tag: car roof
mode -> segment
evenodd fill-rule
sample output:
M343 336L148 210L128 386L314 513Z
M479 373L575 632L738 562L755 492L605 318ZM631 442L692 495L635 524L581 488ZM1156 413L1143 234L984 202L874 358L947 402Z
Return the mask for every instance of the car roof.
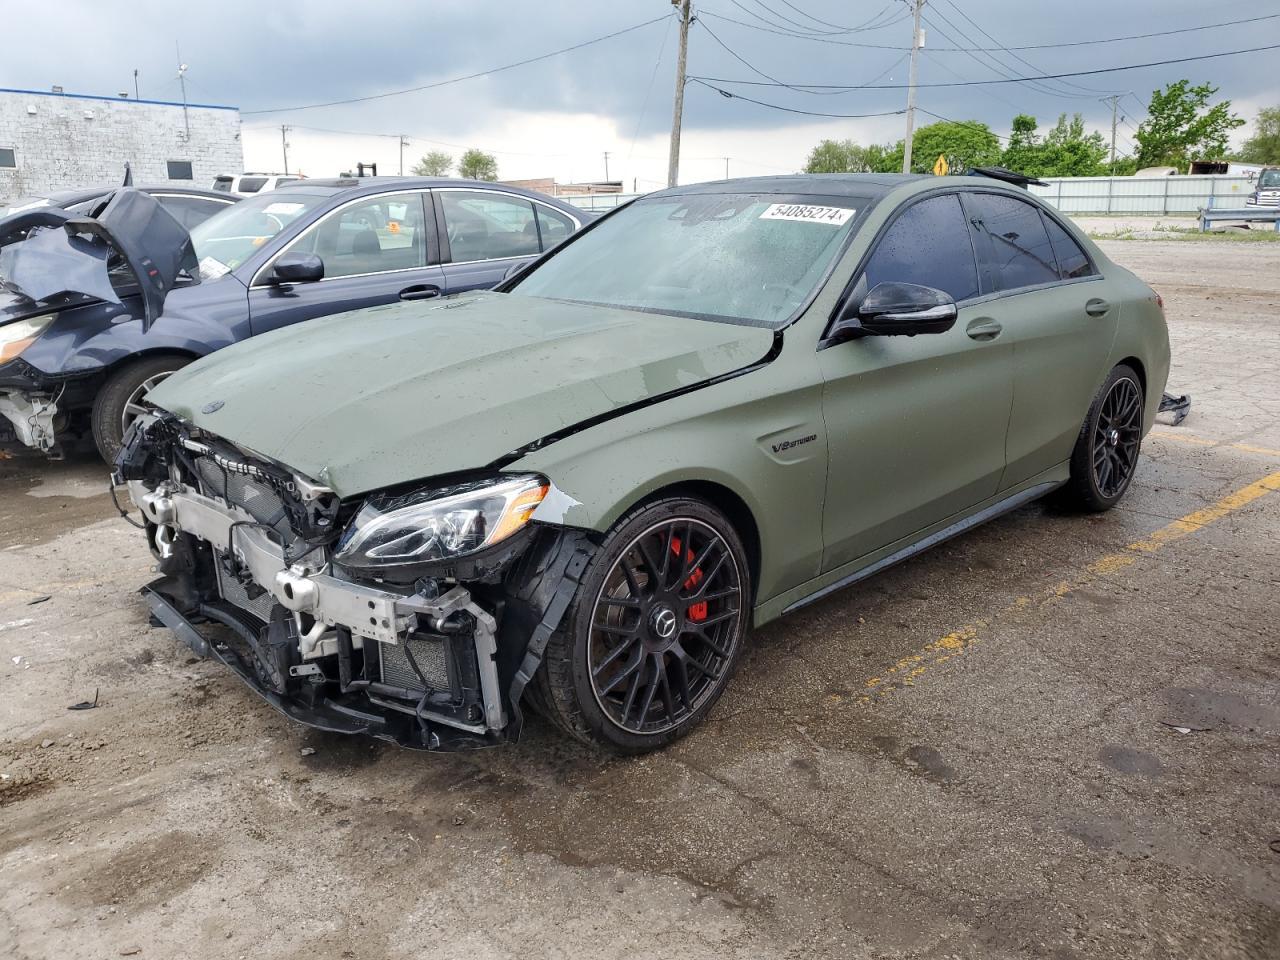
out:
M275 191L285 191L316 188L330 191L348 193L353 196L383 192L390 189L462 188L500 191L521 196L573 210L577 209L562 200L540 193L494 181L486 181L449 177L379 176L375 177L307 178L282 184L276 187Z
M43 197L57 205L74 204L100 197L120 188L118 184L69 190L53 191ZM234 199L224 192L219 192L201 188L167 184L165 185L144 185L136 188L149 194L178 194L224 200Z
M880 174L796 174L779 176L740 178L679 186L656 192L650 196L675 196L695 194L747 193L832 196L881 197L896 188L912 182L934 178L928 175Z

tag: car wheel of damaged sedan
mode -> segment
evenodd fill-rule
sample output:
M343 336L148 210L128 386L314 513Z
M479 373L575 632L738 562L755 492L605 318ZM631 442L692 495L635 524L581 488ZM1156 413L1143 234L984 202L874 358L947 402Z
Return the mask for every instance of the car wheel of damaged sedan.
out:
M571 735L627 753L657 748L685 734L710 710L727 685L738 658L749 614L750 577L741 540L724 516L696 500L671 499L647 505L621 521L603 543L564 623L549 645L540 676L542 712Z
M91 417L93 437L99 453L107 463L112 463L121 446L124 435L133 421L149 409L145 398L152 390L171 375L191 362L190 358L179 356L159 356L128 364L113 374L102 387L94 401Z
M639 198L575 233L490 292L405 301L314 321L221 349L155 387L116 464L142 514L161 578L143 590L153 614L198 653L219 659L275 708L301 723L434 751L516 742L530 706L577 740L624 755L663 747L699 726L729 685L750 625L765 624L1060 489L1098 510L1116 503L1136 482L1141 437L1151 429L1170 363L1161 299L1051 208L996 170L992 175L925 178L867 175L767 178L678 187ZM462 230L450 238L454 257L475 238ZM231 629L205 636L210 620Z

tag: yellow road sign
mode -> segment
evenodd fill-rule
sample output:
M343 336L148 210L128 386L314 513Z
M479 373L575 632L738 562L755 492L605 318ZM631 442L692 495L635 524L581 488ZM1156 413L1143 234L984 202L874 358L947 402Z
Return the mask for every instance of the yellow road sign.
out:
M944 176L948 174L950 168L945 156L940 154L937 159L932 169L934 176Z

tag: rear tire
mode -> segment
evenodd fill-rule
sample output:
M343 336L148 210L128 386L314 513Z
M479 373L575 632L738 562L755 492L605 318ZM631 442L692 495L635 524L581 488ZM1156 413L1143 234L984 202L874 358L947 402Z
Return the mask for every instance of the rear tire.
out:
M1123 363L1113 369L1093 400L1075 445L1070 462L1071 478L1063 490L1063 499L1068 506L1091 512L1101 512L1111 509L1121 500L1129 488L1139 459L1144 418L1144 397L1141 381L1133 369Z
M144 400L147 392L161 381L191 362L191 358L174 355L147 358L128 364L112 374L95 397L91 418L92 433L99 453L108 464L112 464L121 447L125 430L135 417L146 409Z
M560 730L583 742L621 754L638 754L664 747L689 732L706 716L724 691L740 657L750 611L751 583L744 545L731 524L718 510L698 500L673 497L646 504L620 519L592 559L563 621L548 643L531 702Z

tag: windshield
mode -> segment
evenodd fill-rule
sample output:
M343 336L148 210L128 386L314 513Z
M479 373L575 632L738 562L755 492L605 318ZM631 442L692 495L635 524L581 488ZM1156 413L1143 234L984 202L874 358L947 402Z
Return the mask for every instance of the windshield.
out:
M818 285L869 202L864 198L727 194L718 193L642 199L613 215L532 269L512 288L524 295L775 327L785 323Z
M1259 175L1258 182L1259 189L1280 189L1280 169L1265 170Z
M332 194L325 192L312 192L292 187L285 198L277 194L267 193L243 200L210 217L190 231L203 280L212 280L239 266L268 241L296 219L327 201Z

